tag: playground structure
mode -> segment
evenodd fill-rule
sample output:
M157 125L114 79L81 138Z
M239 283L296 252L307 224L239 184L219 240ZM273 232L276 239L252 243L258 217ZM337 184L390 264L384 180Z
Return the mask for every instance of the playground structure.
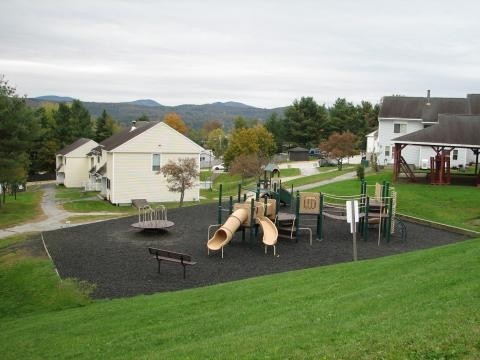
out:
M162 205L156 208L152 208L145 199L132 199L132 205L138 209L138 221L130 226L140 229L149 230L159 230L166 229L175 225L173 222L167 219L167 209Z
M248 228L250 232L250 244L257 237L259 226L262 230L263 236L262 241L265 247L266 254L268 246L273 246L274 256L276 255L276 245L278 237L278 231L274 223L277 213L278 208L276 199L269 199L265 197L261 202L258 191L255 199L248 198L246 193L243 194L243 202L241 194L241 186L239 185L238 190L237 203L233 204L233 197L230 196L228 209L223 209L222 202L222 185L220 185L219 195L218 216L218 224L210 225L208 229L208 240L207 244L208 254L211 251L221 251L222 259L224 255L223 248L230 242L235 234L238 230L242 230L242 241L245 241L245 232ZM222 226L222 211L228 211L229 217ZM218 228L212 237L210 235L211 228Z
M218 223L209 226L207 247L209 251L221 251L222 259L224 254L223 249L233 238L237 231L242 231L242 242L245 241L246 230L249 229L249 238L251 246L258 235L259 226L263 233L262 241L265 247L265 254L268 246L272 246L276 256L276 246L279 236L298 241L297 234L301 231L308 231L310 236L310 245L312 245L312 239L315 228L317 241L323 241L324 218L341 221L347 221L346 201L357 201L359 205L359 218L358 231L366 242L369 235L369 229L376 226L378 230L378 246L383 236L387 243L391 241L391 236L397 229L401 234L402 241L406 239L406 228L402 221L396 217L397 194L387 181L382 184L368 185L366 181L361 182L360 194L354 195L336 195L324 193L306 192L297 191L295 195L282 187L281 183L269 182L272 189L259 181L255 190L247 189L250 194L254 193L254 198L247 197L247 193L242 193L241 184L238 185L237 202L233 202L233 196L229 196L228 208L224 208L222 194L222 184L219 188ZM285 203L290 206L292 212L279 212L282 193L287 201ZM222 212L228 212L229 217L222 226ZM218 228L212 237L211 228Z

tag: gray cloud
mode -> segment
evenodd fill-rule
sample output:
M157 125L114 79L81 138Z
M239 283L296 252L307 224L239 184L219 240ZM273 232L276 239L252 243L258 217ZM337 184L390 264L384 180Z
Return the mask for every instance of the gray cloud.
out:
M480 24L476 19L480 6L477 1L407 1L394 3L385 1L148 1L43 1L39 2L4 0L0 4L0 70L22 94L33 96L48 94L69 95L92 101L124 101L148 97L168 105L234 100L262 107L283 106L302 96L313 96L319 103L330 103L340 96L356 101L364 99L378 101L381 96L392 94L423 95L429 87L436 96L463 96L468 92L478 92L480 80L480 42L476 41L480 30Z

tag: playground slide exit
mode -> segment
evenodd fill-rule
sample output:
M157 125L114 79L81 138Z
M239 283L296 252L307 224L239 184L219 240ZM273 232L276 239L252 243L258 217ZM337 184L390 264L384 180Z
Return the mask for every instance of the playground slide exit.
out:
M207 242L207 246L209 250L217 251L221 249L229 243L236 231L240 226L248 217L248 209L238 209L232 213L226 221L223 226L218 229L214 234L212 238Z

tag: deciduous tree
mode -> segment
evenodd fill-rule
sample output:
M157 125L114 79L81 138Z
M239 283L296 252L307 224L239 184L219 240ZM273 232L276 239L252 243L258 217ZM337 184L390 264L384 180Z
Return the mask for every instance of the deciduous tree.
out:
M320 149L328 153L329 157L334 158L337 160L339 170L343 169L342 168L343 160L346 157L355 155L358 152L355 150L356 136L350 132L343 133L334 133L329 137L327 141L320 143Z
M268 159L276 152L276 145L272 134L262 125L258 125L251 128L240 128L235 130L231 135L229 139L229 143L224 155L224 163L228 166L232 163L234 159L242 154L254 154L259 157Z
M168 189L173 192L180 192L180 199L179 206L181 207L183 204L185 191L190 188L195 184L195 180L199 177L198 164L194 158L180 158L177 163L170 161L160 169L160 172L166 177L168 185Z
M184 135L187 134L188 130L187 126L185 124L181 118L178 114L174 112L170 112L165 115L163 120L165 123L179 132Z
M261 175L262 171L262 167L268 163L267 159L260 157L253 153L251 154L242 154L236 157L232 162L229 168L230 173L235 174L241 174L242 184L246 178L253 177L257 177Z

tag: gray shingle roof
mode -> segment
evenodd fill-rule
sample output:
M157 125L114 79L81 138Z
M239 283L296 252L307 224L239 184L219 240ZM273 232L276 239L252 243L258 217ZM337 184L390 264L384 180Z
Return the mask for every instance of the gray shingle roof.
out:
M308 149L307 149L300 147L294 147L296 148L289 149L288 152L308 152Z
M79 138L79 139L72 143L66 146L57 152L57 154L61 155L65 155L76 149L81 146L89 142L89 141L93 141L91 139L83 138Z
M457 145L454 147L480 148L480 115L439 115L439 123L418 131L395 138L392 141L396 143L411 144L438 145Z
M148 122L146 123L137 125L135 130L131 131L131 128L126 129L104 140L100 143L107 152L114 149L132 139L138 135L144 132L160 122Z
M480 94L470 94L465 98L438 98L434 97L430 98L430 105L427 105L427 97L421 97L387 96L382 99L379 117L386 118L408 118L421 119L425 122L437 122L439 114L480 115Z

